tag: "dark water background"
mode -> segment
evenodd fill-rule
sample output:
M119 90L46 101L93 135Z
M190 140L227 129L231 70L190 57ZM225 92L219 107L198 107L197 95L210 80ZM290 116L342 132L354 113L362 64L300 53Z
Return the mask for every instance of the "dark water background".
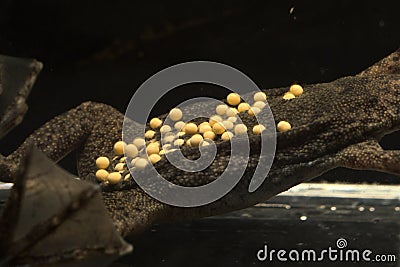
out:
M400 33L399 1L348 1L344 0L310 1L191 1L162 2L117 0L112 2L104 1L55 1L1 0L0 5L0 53L16 56L35 57L46 64L29 99L30 109L23 123L11 134L1 142L0 152L7 154L14 150L32 131L53 117L87 100L103 102L111 105L123 112L134 91L142 82L161 69L182 62L196 60L207 60L225 63L241 70L254 80L260 88L287 86L296 81L304 84L330 81L343 76L355 74L400 47ZM397 183L398 179L391 176L367 172L335 170L324 176L322 180L366 181L384 183ZM166 112L181 101L194 96L209 95L224 98L225 92L205 87L201 90L183 90L163 100L154 111L154 115ZM400 134L394 134L384 139L382 143L385 148L400 148ZM74 154L60 163L70 171L76 173ZM295 10L288 14L291 7Z

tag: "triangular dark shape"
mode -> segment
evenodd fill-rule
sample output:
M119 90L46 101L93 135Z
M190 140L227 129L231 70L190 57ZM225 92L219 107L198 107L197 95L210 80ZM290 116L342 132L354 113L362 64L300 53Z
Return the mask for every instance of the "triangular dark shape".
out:
M99 187L93 184L76 179L57 165L36 149L32 149L26 161L24 169L17 179L11 192L10 197L0 222L1 231L0 242L1 256L0 265L9 264L26 264L42 266L106 266L120 256L132 251L132 246L125 242L115 229L112 221L102 201Z

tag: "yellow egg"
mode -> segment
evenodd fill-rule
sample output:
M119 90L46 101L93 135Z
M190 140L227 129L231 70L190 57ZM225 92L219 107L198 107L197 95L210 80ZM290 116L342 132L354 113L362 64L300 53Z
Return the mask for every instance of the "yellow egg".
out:
M258 101L254 103L253 106L259 108L260 109L265 108L263 107L267 104L266 103L261 101Z
M166 135L168 136L164 137L163 141L165 142L163 143L172 143L175 139L175 135Z
M190 123L186 124L186 125L184 129L186 134L193 134L197 133L198 128L196 124L194 123Z
M253 128L253 134L260 135L262 132L263 131L266 129L265 126L264 126L260 124L259 125L255 125Z
M100 169L105 169L109 166L110 162L108 158L106 157L98 157L96 160L96 166Z
M162 133L166 133L171 131L172 130L170 126L168 125L164 125L160 127L160 132Z
M147 146L146 151L148 155L154 154L158 154L159 152L159 144L157 143L151 143Z
M150 156L149 154L149 159L152 164L154 164L161 160L161 159L160 155L156 154L151 154Z
M226 129L228 130L233 128L234 125L233 124L231 121L226 120L222 122L222 123L225 128Z
M142 158L138 158L135 162L135 168L139 169L139 170L143 169L148 165L148 161L146 159Z
M120 182L122 178L121 174L118 172L113 172L109 174L107 178L107 181L112 184L116 184Z
M123 163L119 163L113 168L117 171L122 171L124 168L125 164Z
M140 138L135 138L133 142L134 145L138 148L144 147L146 143L145 140L146 139Z
M232 134L234 133L227 131L229 132L225 132L221 135L221 139L224 141L230 140L234 135Z
M234 123L238 120L237 119L236 117L231 117L227 118L227 120L233 123Z
M229 108L228 110L227 108L226 114L228 117L232 117L236 116L237 112L238 113L240 112L235 108Z
M247 126L243 124L239 124L237 125L236 125L234 129L235 135L239 135L246 134L247 132Z
M158 118L154 118L150 120L150 126L152 129L156 129L160 127L161 127L162 123L162 122L163 121Z
M286 92L283 97L284 100L290 100L295 98L295 95L290 92Z
M257 107L252 107L248 110L248 114L251 116L254 116L260 113L261 110Z
M206 139L214 140L215 136L216 136L214 132L212 131L205 131L207 132L203 133L203 137Z
M217 122L222 122L223 120L220 116L216 115L212 116L211 116L209 120L209 125L212 126Z
M228 93L227 100L228 104L233 105L231 106L235 106L239 104L241 100L239 95L236 93L230 93L229 95Z
M213 127L213 132L217 134L222 134L226 130L221 122L218 122L214 124Z
M179 147L183 145L184 144L184 140L182 139L178 139L174 141L174 146L179 146Z
M145 132L145 138L150 139L154 137L155 133L155 131L151 130L149 130Z
M195 147L199 146L199 144L203 141L203 137L199 134L197 134L193 135L190 139L190 142L191 146Z
M96 179L101 182L107 181L106 180L109 174L108 171L104 170L105 169L101 169L97 171L95 175L96 175Z
M181 131L184 126L185 126L185 122L181 121L179 121L174 124L174 128L179 131Z
M240 103L238 106L238 112L244 112L248 110L249 110L250 106L248 103Z
M289 122L285 121L281 121L277 124L277 128L279 132L285 132L291 129L291 126Z
M302 95L303 93L303 89L300 85L296 84L294 84L290 87L289 92L290 92L295 96L297 97Z
M267 96L266 95L264 92L258 92L254 94L254 100L255 102L260 101L266 101Z
M216 113L219 115L224 115L226 111L228 108L228 106L224 104L220 104L222 105L218 105L216 108Z
M119 141L115 143L114 146L114 153L117 155L123 155L124 153L124 149L126 145L123 141Z
M170 120L177 121L178 121L183 118L181 117L183 116L182 111L178 108L174 108L170 111L169 116L172 119Z
M186 141L186 145L190 147L192 146L191 143L191 139L189 139Z
M133 158L137 156L138 154L138 148L133 144L128 144L125 149L125 152L127 156Z
M203 124L199 125L199 133L203 133L207 131L211 131L212 129L212 127L207 123L208 124Z

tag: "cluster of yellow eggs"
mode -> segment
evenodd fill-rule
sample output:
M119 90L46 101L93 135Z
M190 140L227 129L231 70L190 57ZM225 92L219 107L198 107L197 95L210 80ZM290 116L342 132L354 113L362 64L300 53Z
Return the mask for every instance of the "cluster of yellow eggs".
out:
M241 97L236 93L229 93L226 99L226 104L220 104L215 109L216 114L212 116L206 121L199 123L182 121L183 113L179 108L173 108L169 113L169 118L173 121L173 125L164 124L160 118L152 118L149 123L149 129L145 133L143 138L135 138L131 143L127 144L123 141L119 141L114 144L114 157L111 161L108 157L101 156L96 159L96 165L98 169L96 173L97 180L105 183L116 184L123 180L130 179L130 174L128 169L127 162L130 162L132 167L137 170L145 169L148 164L154 164L161 160L162 156L176 150L185 145L192 147L207 146L214 140L227 141L236 136L243 135L248 133L248 129L246 125L241 123L237 123L237 113L246 113L250 116L254 116L260 113L266 104L267 98L266 94L262 92L258 92L253 95L254 103L251 105L242 101ZM290 130L291 126L288 122L282 121L277 124L277 129L282 132ZM252 133L259 136L266 128L264 125L258 124L253 126ZM294 95L301 95L299 88L291 88L290 92ZM158 132L162 134L162 143L154 137Z
M290 86L289 91L284 94L283 99L288 100L290 100L300 96L303 94L303 90L302 86L301 86L297 84L294 84Z

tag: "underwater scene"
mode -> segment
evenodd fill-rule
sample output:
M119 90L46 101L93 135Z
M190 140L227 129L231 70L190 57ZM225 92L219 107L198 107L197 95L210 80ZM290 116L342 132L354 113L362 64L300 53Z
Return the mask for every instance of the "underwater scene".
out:
M143 2L122 0L112 1L20 1L2 0L0 4L0 208L0 266L206 266L400 266L400 22L398 1L294 1L205 1Z

